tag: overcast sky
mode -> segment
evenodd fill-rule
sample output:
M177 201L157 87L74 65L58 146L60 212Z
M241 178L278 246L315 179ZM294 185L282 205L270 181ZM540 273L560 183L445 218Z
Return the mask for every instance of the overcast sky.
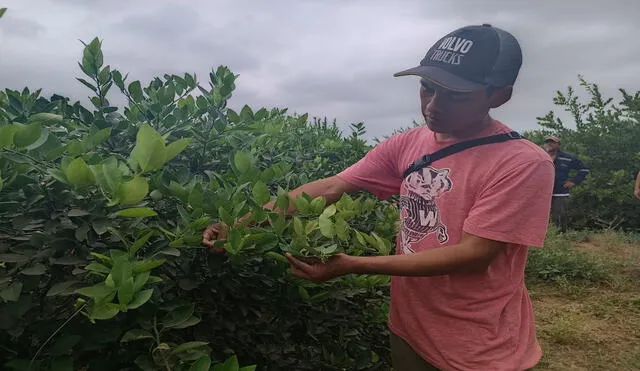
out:
M453 29L469 24L489 23L510 31L519 39L523 49L524 62L512 101L493 115L518 131L536 127L536 118L553 109L552 98L555 91L577 83L578 74L600 85L606 93L617 95L617 88L637 89L640 85L639 0L541 0L537 1L445 0L288 0L208 0L126 0L4 0L0 5L9 9L0 22L0 88L42 87L47 96L54 92L83 100L90 92L74 78L82 74L77 65L83 47L79 40L89 41L96 36L102 39L106 63L144 82L160 74L194 72L204 81L212 68L227 64L239 77L231 106L236 109L247 103L253 107L288 107L290 111L337 120L343 128L354 122L365 121L370 137L386 135L419 119L417 79L413 77L394 78L392 73L417 65L431 44Z

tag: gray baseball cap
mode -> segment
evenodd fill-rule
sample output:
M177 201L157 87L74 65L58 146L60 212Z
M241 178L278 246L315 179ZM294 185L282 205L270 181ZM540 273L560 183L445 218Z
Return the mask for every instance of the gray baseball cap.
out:
M395 77L411 75L419 76L448 89L461 92L471 91L490 87L501 87L513 85L517 78L522 62L522 53L519 43L513 35L506 31L486 24L463 27L453 31L443 37L431 47L418 66L396 73Z

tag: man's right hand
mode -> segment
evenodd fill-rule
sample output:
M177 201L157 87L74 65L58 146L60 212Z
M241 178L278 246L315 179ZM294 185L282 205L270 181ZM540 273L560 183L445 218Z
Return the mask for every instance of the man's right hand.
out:
M203 233L203 237L202 244L207 247L209 251L220 254L224 254L225 252L224 248L218 247L216 246L216 242L225 241L227 237L229 229L227 225L223 223L219 222L211 225L205 229Z

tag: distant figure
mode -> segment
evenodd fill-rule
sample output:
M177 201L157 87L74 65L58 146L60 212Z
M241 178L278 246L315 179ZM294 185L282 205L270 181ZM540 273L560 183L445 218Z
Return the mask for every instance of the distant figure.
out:
M635 185L634 194L636 198L640 199L640 173L639 171L636 178Z
M590 170L583 162L574 155L564 152L560 150L561 142L560 138L556 136L549 136L544 139L542 147L553 159L555 167L555 178L552 199L552 203L551 214L553 222L562 232L566 232L568 224L568 210L570 195L570 189L579 184L583 181ZM569 180L569 172L576 169L577 173L572 180ZM636 187L636 195L638 195L638 187Z

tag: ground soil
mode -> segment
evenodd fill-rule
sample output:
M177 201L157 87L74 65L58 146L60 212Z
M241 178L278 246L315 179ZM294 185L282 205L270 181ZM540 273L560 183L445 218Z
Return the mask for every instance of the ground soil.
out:
M530 284L529 290L534 303L538 336L543 348L544 356L536 370L640 370L640 244L622 242L610 235L596 235L583 242L575 243L573 247L603 259L617 263L612 274L614 279L603 284L576 284L569 282L561 284Z

